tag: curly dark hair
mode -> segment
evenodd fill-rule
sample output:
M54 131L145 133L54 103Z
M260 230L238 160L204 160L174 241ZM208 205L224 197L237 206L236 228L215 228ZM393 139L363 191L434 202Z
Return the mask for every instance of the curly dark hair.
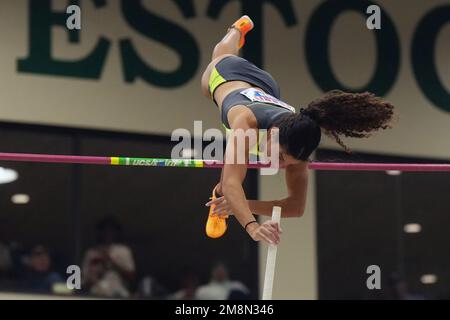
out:
M347 152L351 151L343 142L341 136L361 138L370 136L374 131L391 128L391 121L394 114L393 110L394 106L390 103L368 92L360 93L348 93L338 90L334 90L327 93L323 96L313 101L304 109L302 108L300 112L283 118L278 125L280 131L279 133L280 143L286 150L290 154L296 158L302 160L307 160L310 155L317 147L320 141L322 131L327 135L335 139L338 144Z

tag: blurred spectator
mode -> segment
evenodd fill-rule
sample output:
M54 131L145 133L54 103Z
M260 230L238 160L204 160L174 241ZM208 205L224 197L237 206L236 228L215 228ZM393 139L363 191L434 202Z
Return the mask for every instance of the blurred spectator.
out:
M108 264L108 260L102 255L95 256L94 252L90 253L90 258L86 263L83 275L82 293L104 297L119 297L124 298L129 297L130 294L120 277L119 273L109 269Z
M410 292L407 282L397 273L392 273L389 278L388 282L389 292L389 299L398 300L424 300L425 298L423 295Z
M25 290L37 293L52 293L53 289L56 284L65 283L65 280L57 273L52 270L52 264L50 255L48 249L42 245L38 245L32 248L30 255L26 261L26 269L23 281Z
M198 288L195 295L197 300L224 300L232 298L248 299L249 295L249 291L241 282L229 280L228 276L228 272L226 266L222 263L217 263L212 269L211 275L211 279L209 283Z
M170 295L168 298L172 300L194 300L195 298L197 288L199 284L199 278L197 274L194 270L187 268L182 273L182 277L180 281L180 290Z
M135 264L132 252L130 248L120 242L122 232L122 228L118 221L112 217L106 217L96 225L96 236L97 244L86 252L83 263L83 282L89 290L89 293L99 296L109 297L124 298L130 297L130 288L135 275Z

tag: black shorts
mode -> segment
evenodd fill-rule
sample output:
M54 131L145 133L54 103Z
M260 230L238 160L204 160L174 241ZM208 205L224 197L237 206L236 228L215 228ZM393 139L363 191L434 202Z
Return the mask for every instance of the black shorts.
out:
M214 96L214 91L222 84L229 81L241 81L249 83L251 85L259 88L278 99L280 99L280 90L278 84L269 73L259 68L247 60L237 56L227 56L217 63L214 69L212 70L209 81L209 89L212 99Z

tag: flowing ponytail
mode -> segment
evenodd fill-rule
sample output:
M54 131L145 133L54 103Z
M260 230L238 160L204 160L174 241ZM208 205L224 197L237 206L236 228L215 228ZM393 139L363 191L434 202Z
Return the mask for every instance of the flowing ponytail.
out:
M368 137L374 132L378 130L391 128L391 121L394 114L393 110L394 106L390 103L368 92L360 93L348 93L338 90L334 90L327 93L322 97L315 100L310 103L304 112L314 119L322 129L325 134L334 138L339 145L348 152L351 150L342 142L341 136L349 137L360 138Z
M374 132L378 130L391 128L390 124L394 114L393 110L394 106L390 103L368 92L362 93L348 93L338 90L334 90L327 93L322 97L311 102L306 108L302 108L299 113L290 115L282 119L278 125L280 132L280 143L286 150L290 154L297 159L302 160L307 160L310 155L317 147L320 141L322 132L331 137L347 152L351 150L346 146L342 140L343 136L348 137L361 138L368 137Z

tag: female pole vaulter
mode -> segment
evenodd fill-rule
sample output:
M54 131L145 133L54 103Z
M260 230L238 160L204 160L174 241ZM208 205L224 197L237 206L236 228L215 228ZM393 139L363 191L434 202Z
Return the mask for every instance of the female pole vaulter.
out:
M338 144L348 151L341 138L342 136L362 138L377 130L390 128L390 123L393 116L393 105L370 93L350 93L334 90L315 100L298 112L291 106L281 100L280 89L277 83L269 73L257 67L252 63L238 56L239 51L245 43L245 35L255 27L249 16L243 16L232 25L223 39L215 46L212 56L212 60L204 72L201 83L202 92L218 106L222 122L232 132L227 141L226 156L231 150L238 154L236 139L233 133L236 129L249 130L267 129L269 133L265 138L269 140L274 128L278 130L279 155L279 165L285 168L287 195L284 199L270 201L248 200L242 186L247 170L247 164L225 161L220 181L214 188L211 200L206 205L210 207L206 230L208 236L214 238L222 237L227 228L226 218L232 213L253 240L275 244L279 243L281 230L276 222L269 220L260 225L252 214L271 216L273 206L282 206L282 217L302 217L305 208L308 177L308 160L313 151L318 147L322 132L335 139ZM245 143L245 156L255 146Z

